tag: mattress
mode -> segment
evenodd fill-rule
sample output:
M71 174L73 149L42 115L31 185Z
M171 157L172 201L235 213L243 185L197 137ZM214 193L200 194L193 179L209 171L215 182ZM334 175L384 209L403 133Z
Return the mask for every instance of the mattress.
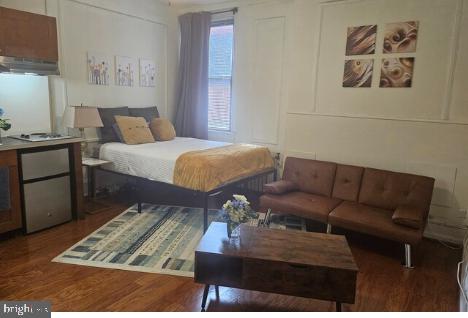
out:
M100 148L100 159L112 162L108 165L106 165L106 169L116 172L128 175L145 178L150 180L173 184L173 178L176 161L181 154L191 151L202 150L220 147L230 145L228 143L190 138L176 137L175 140L137 145L129 145L122 143L115 142L103 144Z

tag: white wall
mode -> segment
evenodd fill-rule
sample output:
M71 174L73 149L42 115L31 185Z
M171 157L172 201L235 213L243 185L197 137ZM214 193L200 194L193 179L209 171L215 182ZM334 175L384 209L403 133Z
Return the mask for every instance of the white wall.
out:
M460 242L466 227L466 211L468 207L468 94L465 77L468 71L468 0L345 0L341 1L301 0L229 1L221 5L181 7L178 12L219 9L239 6L239 11L235 18L236 27L233 98L235 128L231 134L217 135L211 134L211 138L264 144L285 154L355 164L434 176L437 181L426 235ZM416 57L413 87L408 89L378 89L382 41L382 33L385 23L414 20L420 21L417 52L412 56ZM347 26L378 24L377 52L375 57L374 84L372 88L350 89L341 87Z
M67 105L85 104L103 107L126 106L157 106L163 116L172 116L174 88L177 60L177 23L170 7L166 4L152 0L141 0L135 1L117 0L0 0L0 5L26 11L57 17L59 35L60 77L50 77L50 96L53 129L63 132L67 131L61 126L61 118ZM153 59L157 66L157 79L155 88L139 87L138 79L133 87L120 87L115 84L114 75L114 55L129 56L137 58ZM111 61L110 86L91 85L87 83L87 70L86 65L87 51L94 51L108 55ZM97 134L94 129L85 131L87 138L93 141Z
M11 129L5 132L1 130L2 136L21 134L25 132L31 133L49 132L51 129L49 93L48 86L48 78L28 75L0 74L0 108L3 108L5 112L4 118L8 118L12 125Z

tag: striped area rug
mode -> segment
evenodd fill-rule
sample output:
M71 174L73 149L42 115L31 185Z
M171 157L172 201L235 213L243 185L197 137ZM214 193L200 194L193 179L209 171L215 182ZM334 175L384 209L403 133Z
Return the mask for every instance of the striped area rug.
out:
M52 260L55 262L98 267L193 277L194 265L194 251L203 234L203 210L196 208L168 206L161 206L145 204L141 214L138 213L136 205L130 208ZM270 227L276 228L305 230L305 221L294 217L283 217L273 216ZM209 210L209 221L221 221L223 216L219 210Z

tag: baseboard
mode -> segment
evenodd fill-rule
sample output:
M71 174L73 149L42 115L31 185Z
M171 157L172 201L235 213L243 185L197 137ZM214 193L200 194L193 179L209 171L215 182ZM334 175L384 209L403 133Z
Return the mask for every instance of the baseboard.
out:
M468 230L466 227L461 227L429 222L426 227L424 234L424 237L430 238L459 245L462 245L465 236Z

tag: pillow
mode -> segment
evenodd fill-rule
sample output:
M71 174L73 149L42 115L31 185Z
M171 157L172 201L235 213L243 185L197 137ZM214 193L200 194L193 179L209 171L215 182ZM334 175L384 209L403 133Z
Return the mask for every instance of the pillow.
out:
M132 145L136 144L153 143L155 142L153 135L152 135L145 118L141 117L115 116L115 119L123 139L126 144Z
M129 116L134 117L144 117L146 121L146 122L150 123L153 118L159 118L159 114L158 110L156 106L152 107L136 108L129 108Z
M294 191L296 191L299 189L296 183L286 180L282 180L270 183L264 185L264 193L274 194L278 195L283 194Z
M103 143L119 141L119 139L114 130L112 125L116 123L115 116L129 116L129 112L128 107L119 107L115 108L98 108L99 113L104 127L99 128L100 138Z
M424 214L422 210L415 208L400 206L393 212L392 219L394 223L416 229L421 229L424 225Z
M112 126L114 131L118 138L118 141L122 143L125 143L121 132L117 124L118 123L114 123Z
M169 120L161 118L155 118L151 121L150 126L151 132L156 140L161 141L166 141L173 140L176 136L176 132L173 125L172 124Z

